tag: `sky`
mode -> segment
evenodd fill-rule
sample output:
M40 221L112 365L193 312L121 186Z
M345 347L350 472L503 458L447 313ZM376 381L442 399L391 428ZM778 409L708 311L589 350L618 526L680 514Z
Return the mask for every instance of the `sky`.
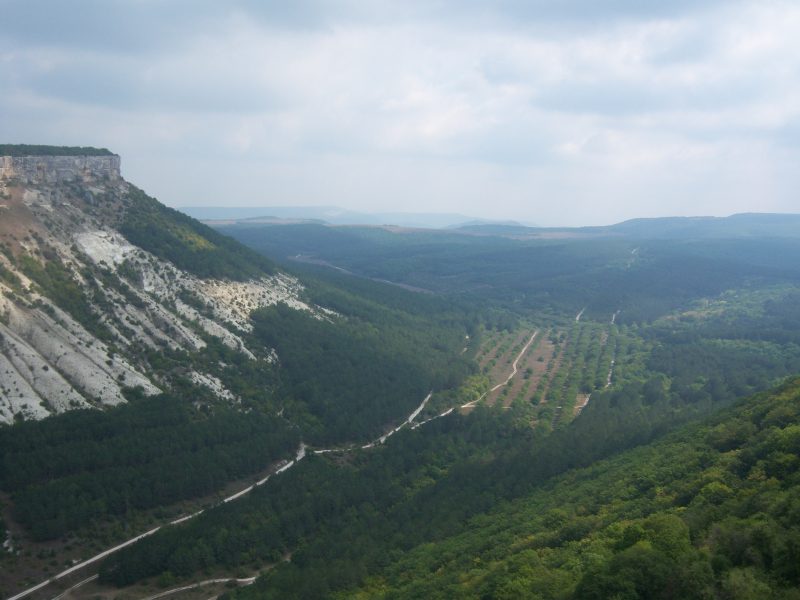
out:
M518 220L541 225L604 225L636 217L800 211L800 3L765 0L500 0L357 1L157 0L0 0L0 143L32 143L107 147L122 156L123 176L170 206L289 206L334 205L365 212L456 212L482 218Z

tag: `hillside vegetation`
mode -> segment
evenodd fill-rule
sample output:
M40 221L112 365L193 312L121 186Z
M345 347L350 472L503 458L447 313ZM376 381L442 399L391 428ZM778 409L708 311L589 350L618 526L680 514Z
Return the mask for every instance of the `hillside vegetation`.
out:
M489 597L496 598L797 598L800 581L800 495L800 380L793 380L775 391L752 398L702 424L685 428L658 442L547 481L527 497L495 507L479 518L473 518L458 534L412 549L378 570L361 584L370 597L405 598ZM293 576L276 574L262 581L261 591L275 590L277 598L290 590L281 580ZM257 597L259 589L240 592L237 597ZM296 567L296 577L303 579L303 568Z
M701 424L688 426L655 442L581 468L559 472L557 451L539 461L549 467L538 473L525 466L543 446L536 444L521 452L519 434L508 440L508 415L474 414L467 419L443 421L429 430L404 434L379 453L363 457L346 469L315 457L282 478L279 486L263 489L240 504L218 510L183 528L163 533L117 555L104 566L101 577L121 584L167 570L183 576L218 563L232 568L278 557L293 547L292 561L268 572L254 587L236 592L236 598L380 597L393 598L521 598L789 598L800 581L800 531L798 520L800 413L800 380L795 380L774 391L749 399Z
M586 309L586 315L603 321L619 310L619 323L649 322L695 300L746 286L756 288L800 280L800 241L795 237L756 237L667 239L618 236L604 238L578 236L535 239L519 239L492 235L474 236L445 231L393 230L371 227L328 227L317 225L242 225L222 226L219 230L288 265L296 263L296 257L320 261L365 276L434 291L452 298L472 301L484 308L493 307L533 316L549 311L562 314Z
M120 232L132 243L162 259L168 260L178 268L202 277L212 277L239 280L261 277L275 271L274 264L262 255L257 253L176 210L167 207L137 188L131 187L127 197L128 207L119 228Z
M21 408L0 431L0 487L11 499L5 513L25 530L25 537L14 536L21 553L0 555L7 565L27 564L34 542L61 540L74 547L121 539L132 528L152 523L153 515L174 512L178 503L220 493L231 482L244 482L293 454L302 440L310 444L351 444L378 437L408 415L431 390L456 386L474 369L468 357L459 355L472 316L447 302L367 281L357 291L335 282L307 277L302 283L280 271L270 259L161 203L126 182L102 181L90 189L79 182L10 184L10 207L0 225L0 359L3 365L0 393L10 409ZM57 414L43 421L25 420L34 402ZM72 400L66 407L54 402L61 393ZM50 376L61 388L41 384ZM95 406L106 410L65 410ZM55 211L53 197L65 201Z
M170 504L180 500L197 497L220 489L225 482L254 474L270 462L290 455L299 442L298 432L287 428L281 420L259 414L245 414L237 411L218 409L213 416L195 412L185 399L166 396L144 399L105 414L95 411L77 411L41 422L30 422L0 431L0 487L14 494L16 519L38 540L52 539L102 518Z
M0 144L0 156L13 156L17 157L22 156L113 156L112 152L105 148L62 146L19 144Z

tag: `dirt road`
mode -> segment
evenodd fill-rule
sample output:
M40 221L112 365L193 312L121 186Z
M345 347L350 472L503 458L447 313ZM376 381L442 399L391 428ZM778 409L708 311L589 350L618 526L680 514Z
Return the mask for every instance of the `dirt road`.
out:
M538 330L533 332L530 338L512 363L512 372L507 376L506 380L496 385L482 395L477 399L465 404L460 407L461 409L473 407L490 393L495 391L508 384L511 380L518 372L518 364L519 362L534 340L538 333Z

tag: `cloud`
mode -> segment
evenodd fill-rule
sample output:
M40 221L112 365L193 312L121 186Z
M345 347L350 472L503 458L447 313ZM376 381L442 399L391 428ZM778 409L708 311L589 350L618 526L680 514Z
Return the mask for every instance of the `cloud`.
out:
M0 137L9 141L107 146L121 153L126 174L170 204L229 203L274 203L342 204L350 208L448 210L542 222L594 222L679 211L715 214L766 207L793 211L800 114L800 8L789 2L704 1L644 2L630 0L370 2L257 2L79 0L69 3L34 0L4 0L0 28Z

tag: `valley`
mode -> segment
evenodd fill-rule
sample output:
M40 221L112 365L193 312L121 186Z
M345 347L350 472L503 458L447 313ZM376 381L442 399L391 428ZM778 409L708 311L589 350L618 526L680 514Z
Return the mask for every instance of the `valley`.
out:
M98 149L52 149L42 156L8 156L0 183L4 206L0 215L0 523L9 540L0 556L0 589L11 600L56 598L513 598L696 597L701 598L796 597L798 588L797 435L800 413L800 237L771 235L760 219L758 239L692 224L691 231L638 222L595 231L544 232L522 226L433 230L267 222L227 223L212 228L163 205L120 177L120 158Z

